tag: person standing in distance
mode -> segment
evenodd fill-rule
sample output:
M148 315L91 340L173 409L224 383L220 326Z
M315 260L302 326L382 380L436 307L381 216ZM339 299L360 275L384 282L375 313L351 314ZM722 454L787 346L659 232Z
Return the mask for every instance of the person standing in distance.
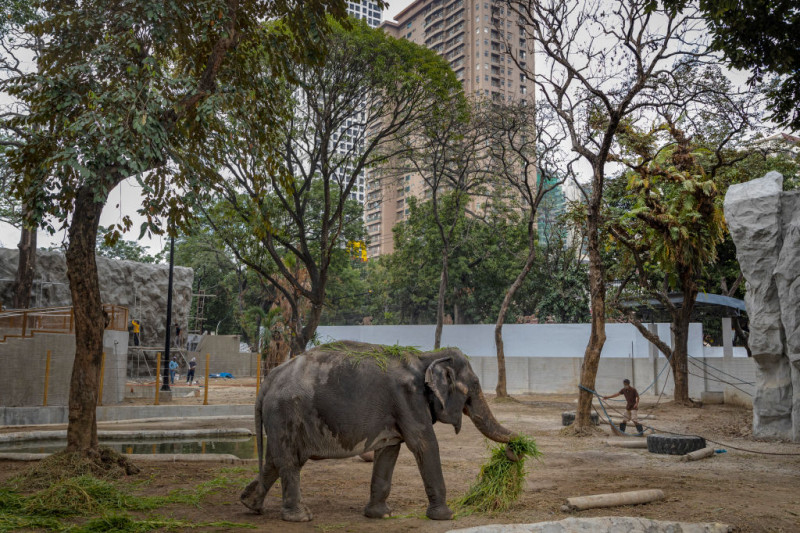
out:
M194 356L189 363L189 368L187 376L187 384L191 385L194 378L195 373L195 369L197 365L196 359Z
M623 433L626 431L627 423L632 420L639 434L643 434L643 428L638 419L638 414L639 396L638 392L635 388L630 386L630 382L627 378L623 380L623 387L618 393L603 397L604 400L611 399L621 395L624 395L627 402L626 405L626 413L624 419L619 428Z

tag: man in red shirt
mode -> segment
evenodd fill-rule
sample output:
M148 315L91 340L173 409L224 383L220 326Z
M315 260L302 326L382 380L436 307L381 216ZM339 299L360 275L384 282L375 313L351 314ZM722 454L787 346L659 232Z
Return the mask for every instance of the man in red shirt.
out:
M630 381L627 379L623 379L623 387L618 393L608 396L603 397L604 400L610 399L622 395L624 395L626 399L626 413L623 421L620 425L620 431L625 432L628 420L634 423L639 434L643 434L643 427L638 420L638 412L639 396L638 392L635 388L630 386Z

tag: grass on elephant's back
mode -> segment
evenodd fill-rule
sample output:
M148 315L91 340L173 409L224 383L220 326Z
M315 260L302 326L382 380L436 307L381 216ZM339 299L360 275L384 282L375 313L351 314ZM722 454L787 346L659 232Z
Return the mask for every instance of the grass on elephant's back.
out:
M321 345L318 348L328 351L338 352L346 356L356 365L366 360L373 360L381 370L386 371L392 359L393 360L409 360L417 356L421 352L418 348L413 346L389 345L379 345L358 347L348 345L342 342L339 341Z
M542 455L533 439L525 436L519 436L512 439L508 444L512 452L521 459L515 462L509 459L505 450L505 445L500 444L491 448L491 455L489 461L482 466L478 477L472 485L465 496L455 502L455 506L462 512L487 512L506 511L522 494L526 472L525 463L530 458L539 459Z

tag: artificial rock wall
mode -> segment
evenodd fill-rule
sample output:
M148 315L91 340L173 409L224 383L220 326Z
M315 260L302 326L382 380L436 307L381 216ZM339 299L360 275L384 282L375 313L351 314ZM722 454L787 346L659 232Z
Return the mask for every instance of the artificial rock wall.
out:
M727 222L737 250L737 257L747 283L745 302L748 310L750 329L749 344L758 367L756 393L753 399L755 436L785 438L800 443L800 191L783 192L783 177L778 172L770 172L761 178L730 187L725 198L724 209Z
M119 305L129 309L129 319L137 318L142 326L141 343L146 346L163 346L166 329L166 318L168 275L168 266L116 260L98 256L97 263L102 303ZM72 305L67 276L65 256L61 253L38 250L37 253L31 307L55 307ZM177 321L186 333L192 297L193 269L175 266L174 270L173 289L173 322ZM0 249L0 301L7 305L12 301L13 285L18 263L18 249Z

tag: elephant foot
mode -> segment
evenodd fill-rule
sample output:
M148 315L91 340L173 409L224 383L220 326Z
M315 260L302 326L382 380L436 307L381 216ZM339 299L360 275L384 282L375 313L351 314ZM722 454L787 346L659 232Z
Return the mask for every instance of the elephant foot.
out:
M284 521L297 522L307 522L312 520L313 516L310 510L302 503L295 508L282 508L281 512L281 516Z
M453 520L453 513L446 505L442 504L437 506L429 506L426 512L427 517L433 520Z
M366 506L364 511L364 515L369 518L389 518L391 515L391 510L385 502L373 504L371 503Z
M266 492L258 479L251 482L240 495L240 502L246 507L257 513L261 513Z

